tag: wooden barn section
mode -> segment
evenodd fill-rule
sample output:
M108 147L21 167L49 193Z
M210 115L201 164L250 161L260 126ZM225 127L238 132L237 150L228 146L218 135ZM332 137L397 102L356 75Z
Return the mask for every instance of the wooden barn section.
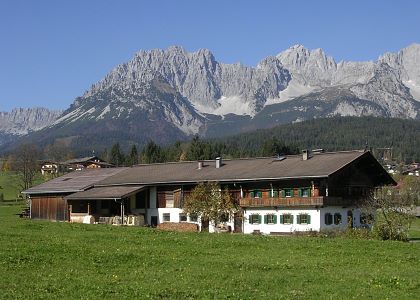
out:
M40 219L58 221L65 221L69 220L69 208L68 203L65 197L71 194L87 190L91 188L96 183L120 172L127 168L110 168L104 169L88 169L72 172L63 176L53 179L40 185L36 186L22 192L24 193L30 201L30 217L33 219Z
M62 195L38 195L40 196L35 196L29 199L31 203L30 210L30 215L32 219L45 219L59 221L64 221L68 220L68 211L67 202Z

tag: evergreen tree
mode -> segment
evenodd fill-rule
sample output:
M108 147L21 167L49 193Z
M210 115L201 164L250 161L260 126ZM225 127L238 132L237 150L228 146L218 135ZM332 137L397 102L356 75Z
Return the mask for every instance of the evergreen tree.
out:
M119 142L113 145L111 149L110 159L110 163L114 164L116 167L123 166L125 160L124 155L121 151Z
M210 147L202 141L198 135L195 135L191 142L187 151L187 155L186 156L187 160L199 160L210 159L211 151Z
M138 157L138 153L136 145L133 144L131 148L130 154L128 160L128 164L131 166L138 164L139 160Z
M163 162L164 160L161 147L158 145L152 140L150 140L147 144L143 150L141 155L143 164L144 163L156 163Z

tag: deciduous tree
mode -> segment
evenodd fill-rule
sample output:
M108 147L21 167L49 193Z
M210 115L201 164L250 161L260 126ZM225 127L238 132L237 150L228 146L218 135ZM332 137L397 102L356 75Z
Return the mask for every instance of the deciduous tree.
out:
M373 196L368 198L364 206L370 211L376 210L377 214L373 226L374 233L380 238L384 240L397 240L404 241L408 239L408 232L412 222L415 200L412 196L412 194L406 190L407 187L402 186L398 187L386 186L376 190Z
M31 144L21 144L16 150L13 156L14 157L12 167L13 165L13 170L17 173L19 180L19 187L23 190L30 188L33 184L34 179L37 172L39 172L39 165L40 151L35 145Z
M183 211L187 214L201 216L202 225L211 221L216 226L224 220L226 216L230 216L237 212L238 207L234 199L227 189L223 190L220 189L220 185L216 182L203 182L198 184L186 198L183 207Z

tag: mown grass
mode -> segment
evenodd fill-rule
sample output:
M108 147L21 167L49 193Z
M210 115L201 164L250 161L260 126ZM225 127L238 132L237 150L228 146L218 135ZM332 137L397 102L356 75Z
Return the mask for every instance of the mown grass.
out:
M0 297L5 299L22 298L41 298L46 299L69 298L100 299L110 298L167 299L263 299L354 298L405 299L416 298L420 293L420 281L418 270L420 266L420 243L384 242L373 240L364 240L337 238L285 237L269 237L244 235L176 233L162 232L147 228L138 228L44 222L20 219L14 215L19 208L0 206Z
M409 238L412 239L420 240L420 218L415 218L412 223L410 229L409 234Z

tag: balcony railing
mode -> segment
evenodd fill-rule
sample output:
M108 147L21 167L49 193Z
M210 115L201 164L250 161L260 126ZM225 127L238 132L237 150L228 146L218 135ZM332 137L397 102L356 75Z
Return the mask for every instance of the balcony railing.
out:
M239 203L241 207L280 207L303 206L324 206L328 205L337 206L347 206L351 204L349 200L338 197L329 197L321 196L319 197L297 197L275 198L243 198L239 199Z

